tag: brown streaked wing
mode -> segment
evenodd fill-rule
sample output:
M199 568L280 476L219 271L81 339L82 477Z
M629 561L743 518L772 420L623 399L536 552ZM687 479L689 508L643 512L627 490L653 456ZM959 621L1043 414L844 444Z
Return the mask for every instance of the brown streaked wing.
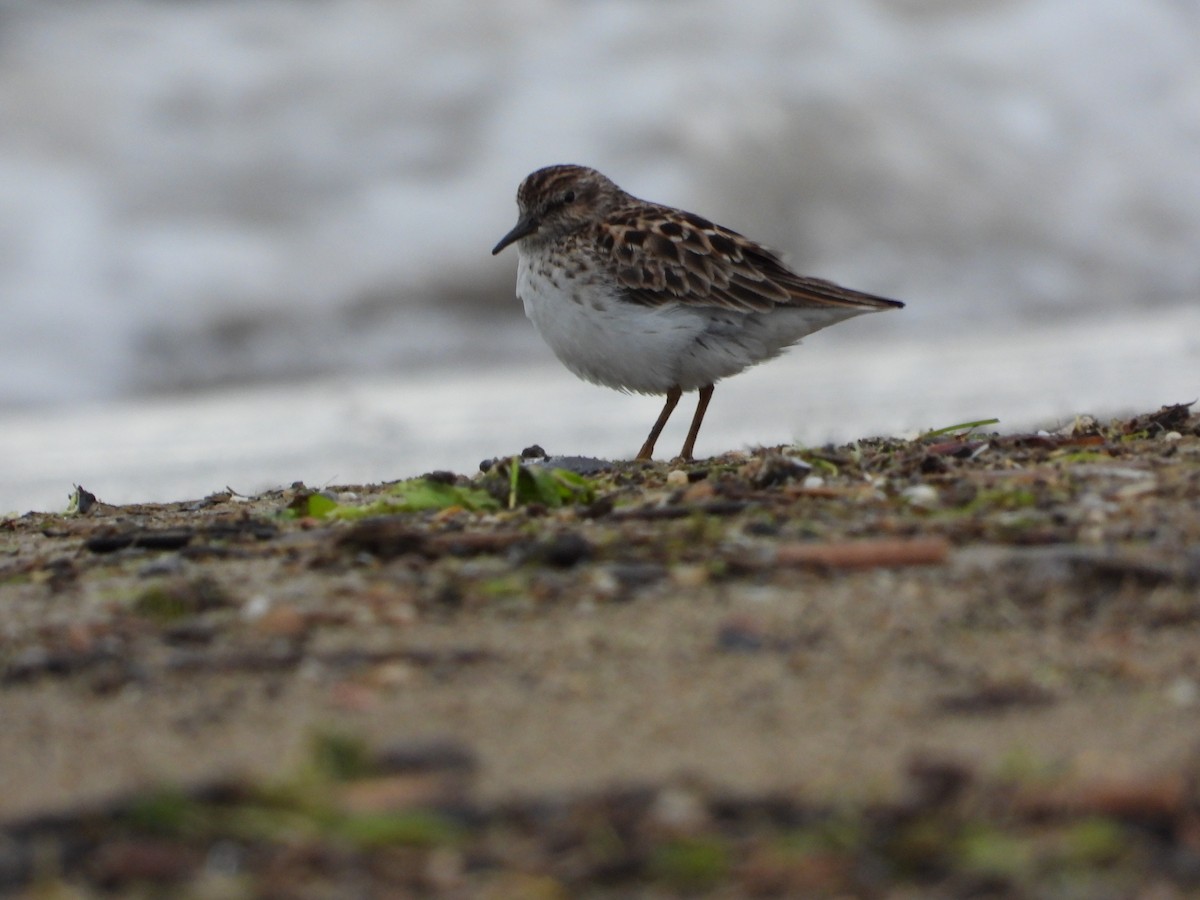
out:
M620 212L599 225L598 246L607 252L612 270L632 303L654 306L681 300L741 312L763 312L782 305L838 306L877 309L900 307L901 303L841 287L826 280L801 276L791 271L773 253L741 235L695 215L665 207L649 206Z
M880 310L905 307L903 302L843 287L833 282L823 279L803 276L788 271L788 278L781 281L791 294L790 303L796 305L818 305Z

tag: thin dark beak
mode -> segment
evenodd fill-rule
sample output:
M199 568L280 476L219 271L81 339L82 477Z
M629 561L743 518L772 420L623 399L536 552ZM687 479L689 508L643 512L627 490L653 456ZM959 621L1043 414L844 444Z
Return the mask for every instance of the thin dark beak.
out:
M498 243L492 250L492 255L496 255L509 245L534 232L539 228L540 224L534 217L528 216L520 219L517 223Z

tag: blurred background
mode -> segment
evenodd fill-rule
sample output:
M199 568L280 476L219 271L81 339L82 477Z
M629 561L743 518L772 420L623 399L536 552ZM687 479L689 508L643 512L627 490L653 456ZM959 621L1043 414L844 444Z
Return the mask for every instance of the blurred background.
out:
M790 441L812 444L999 416L1004 428L1046 426L1079 412L1110 416L1196 398L1200 388L1200 9L1197 0L977 0L572 1L292 0L79 3L6 0L0 14L0 510L60 509L75 482L111 502L194 498L227 486L246 492L302 479L311 485L394 479L441 467L470 473L480 460L539 443L551 452L627 458L636 452L661 403L579 383L542 346L514 298L515 251L491 258L489 248L515 222L514 190L527 172L555 161L591 164L636 195L695 210L779 249L799 270L909 302L906 311L859 319L809 338L802 348L719 387L697 453ZM687 400L659 447L675 453L692 412Z

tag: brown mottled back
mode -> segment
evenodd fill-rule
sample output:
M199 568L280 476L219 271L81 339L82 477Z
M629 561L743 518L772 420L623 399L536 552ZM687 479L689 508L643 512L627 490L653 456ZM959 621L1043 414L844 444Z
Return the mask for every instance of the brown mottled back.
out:
M845 288L825 280L799 275L788 268L775 253L737 233L695 214L633 197L596 170L576 165L557 165L533 172L520 186L517 199L522 212L536 221L536 230L523 240L592 244L600 253L600 261L625 289L629 302L652 306L680 301L741 312L764 312L779 306L832 306L872 310L904 306L900 302Z

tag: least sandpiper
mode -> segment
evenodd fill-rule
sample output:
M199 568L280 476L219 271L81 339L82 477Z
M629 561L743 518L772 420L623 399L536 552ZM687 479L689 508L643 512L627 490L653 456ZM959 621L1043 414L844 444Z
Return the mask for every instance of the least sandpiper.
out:
M699 215L633 197L596 170L578 165L554 165L532 172L518 188L519 222L493 248L493 256L515 241L518 251L517 292L528 318L564 365L582 379L624 391L666 395L665 405L636 458L650 460L658 437L684 391L699 390L698 404L680 456L690 461L698 432L717 381L773 357L813 332L859 314L902 307L903 303L844 288L831 282L795 274L772 251Z

